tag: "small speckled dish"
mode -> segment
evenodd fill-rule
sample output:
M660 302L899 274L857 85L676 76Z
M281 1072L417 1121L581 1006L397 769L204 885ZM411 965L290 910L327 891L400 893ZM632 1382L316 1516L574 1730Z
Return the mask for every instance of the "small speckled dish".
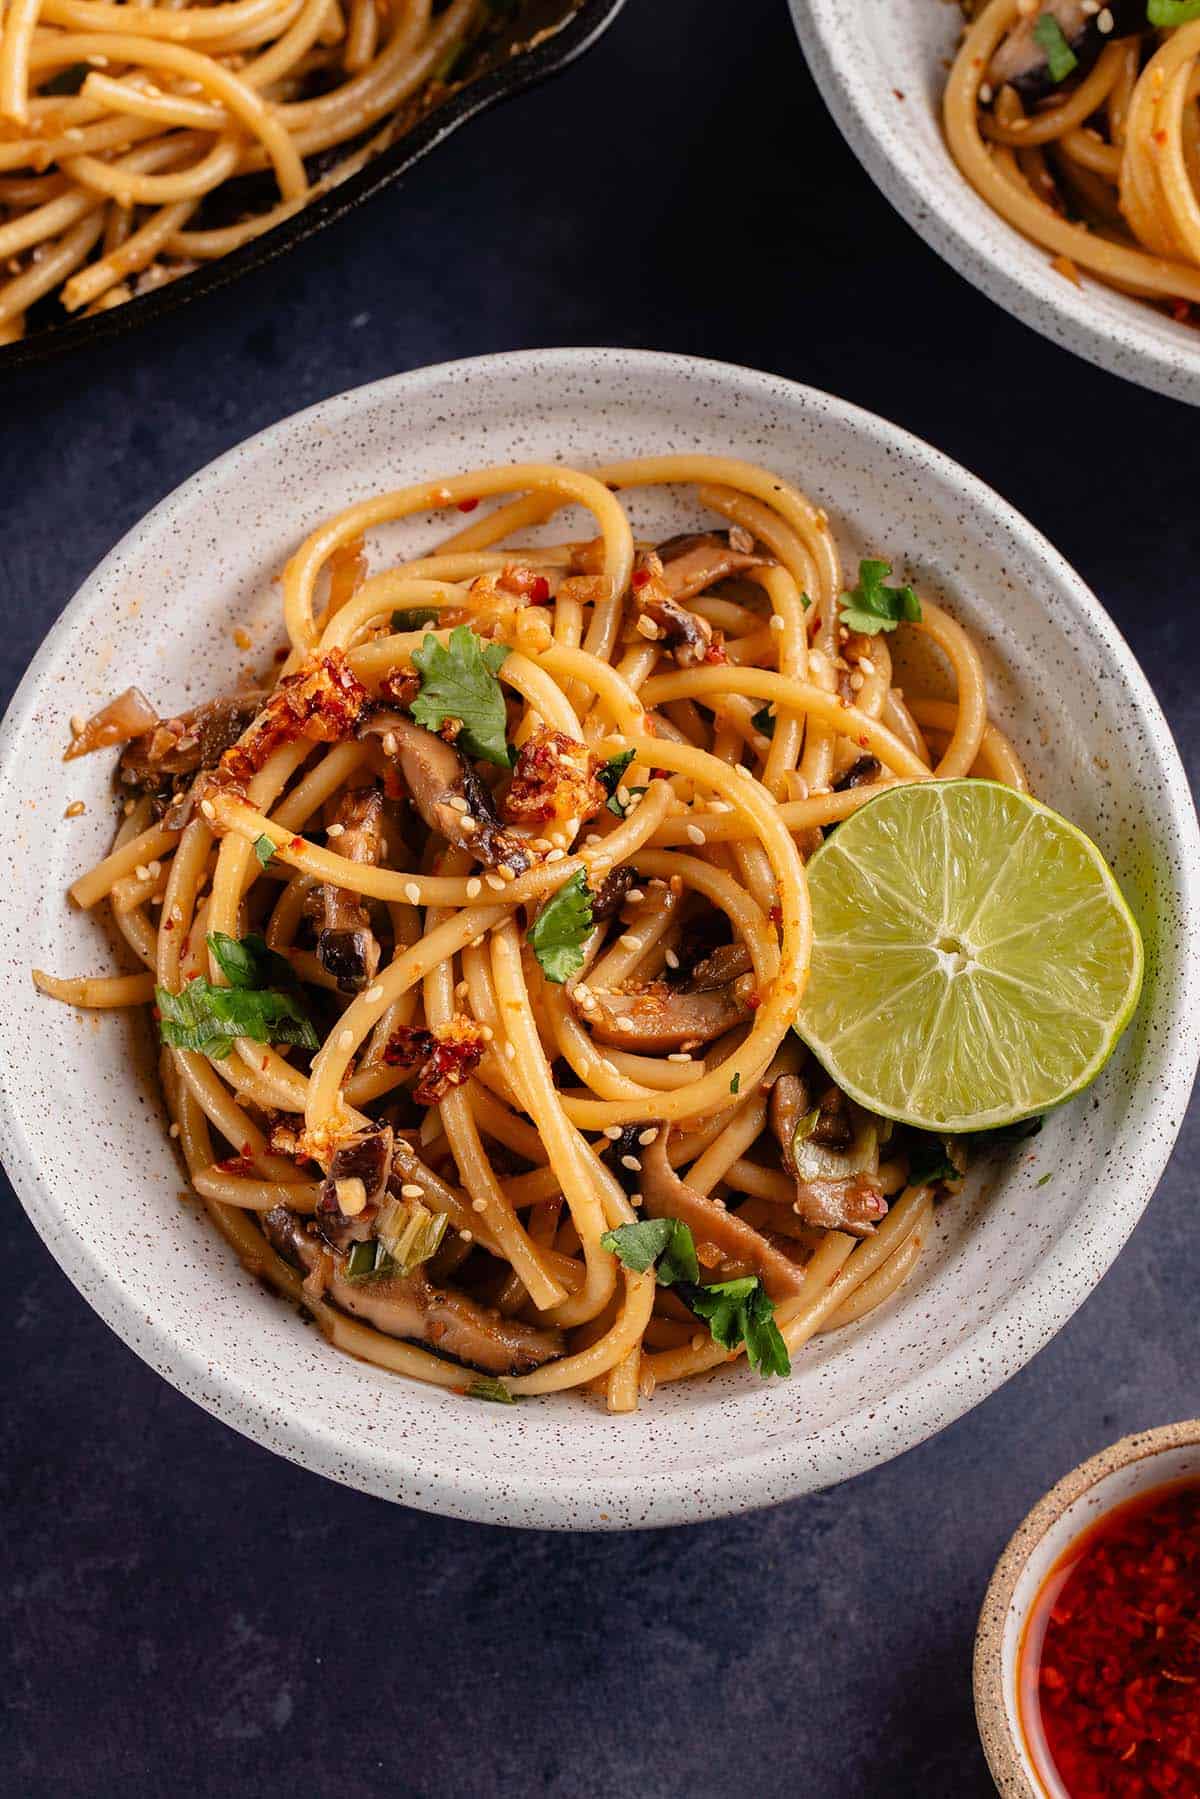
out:
M0 968L0 1153L37 1230L86 1298L135 1351L197 1402L270 1448L330 1477L421 1508L510 1525L597 1529L674 1523L730 1514L828 1485L898 1453L957 1417L1023 1365L1071 1314L1109 1266L1151 1196L1178 1130L1195 1068L1200 1000L1200 846L1194 809L1167 726L1134 659L1095 598L1038 532L970 474L894 426L828 396L755 371L650 352L578 349L499 355L405 374L332 399L272 427L204 469L151 512L102 562L55 625L14 699L0 735L1 851L8 894L6 956ZM585 464L626 455L690 450L748 457L797 480L827 511L846 558L880 553L970 626L986 660L995 712L1027 760L1037 792L1094 836L1112 862L1147 939L1146 983L1138 1014L1099 1082L1008 1162L987 1162L961 1197L944 1206L916 1275L883 1309L806 1349L789 1381L756 1382L741 1365L661 1391L634 1416L610 1418L585 1398L566 1395L506 1409L466 1401L337 1355L294 1311L247 1277L196 1206L180 1203L183 1174L162 1125L146 1021L76 1013L35 995L30 967L73 973L112 964L102 924L67 904L67 883L107 849L113 825L110 757L61 763L69 720L133 680L171 711L224 690L247 659L261 667L281 638L276 573L307 529L351 500L440 472L545 456ZM698 517L680 496L656 488L631 496L637 529L660 538ZM390 535L387 550L433 542L437 529L418 519ZM249 659L232 641L239 627L254 641Z
M887 4L846 5L845 0L790 0L793 18L815 80L846 140L885 195L932 249L1003 308L1060 345L1131 381L1178 399L1200 405L1200 333L1146 303L1085 277L1079 288L1052 268L1050 255L1000 218L968 184L949 153L941 129L941 103L947 64L957 44L962 17L954 0L888 0Z
M1066 1799L1065 1791L1038 1736L1027 1742L1018 1713L1018 1662L1025 1622L1047 1575L1073 1542L1116 1506L1170 1482L1200 1476L1200 1420L1191 1420L1128 1436L1072 1470L1034 1507L1011 1539L993 1574L982 1610L975 1643L974 1690L978 1725L989 1766L1002 1799Z

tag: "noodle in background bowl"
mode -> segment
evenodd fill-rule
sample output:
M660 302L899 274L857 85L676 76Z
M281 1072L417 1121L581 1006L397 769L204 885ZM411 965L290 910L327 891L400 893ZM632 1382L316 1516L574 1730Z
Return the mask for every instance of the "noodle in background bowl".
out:
M1032 528L975 478L894 426L811 389L731 366L637 351L563 350L487 357L394 377L317 405L230 451L166 499L109 554L56 624L13 700L0 737L5 804L0 840L10 895L0 1028L0 1153L35 1227L89 1302L135 1351L199 1404L268 1447L339 1481L413 1506L482 1521L555 1528L620 1528L722 1516L822 1487L898 1453L961 1414L1023 1365L1073 1312L1110 1264L1152 1194L1181 1121L1196 1062L1200 988L1200 842L1191 798L1165 722L1129 650L1079 578ZM807 1347L788 1381L756 1382L742 1364L660 1390L637 1414L616 1417L574 1394L502 1408L464 1400L337 1355L297 1313L245 1274L198 1206L179 1202L185 1178L164 1132L145 1023L117 1014L81 1015L38 998L28 972L35 965L75 972L103 962L102 925L66 902L68 882L107 848L112 828L111 756L62 764L69 720L132 681L172 710L228 689L231 666L266 664L278 640L278 593L270 582L307 529L350 501L422 477L508 460L561 459L579 466L624 455L698 451L752 458L799 482L827 510L846 557L881 553L970 627L986 661L995 715L1026 761L1037 792L1092 834L1111 861L1147 939L1147 978L1139 1013L1095 1087L1007 1162L983 1161L963 1195L945 1203L914 1278L876 1313ZM697 518L667 489L629 495L636 528L657 539ZM437 530L421 519L388 529L375 548L429 543ZM241 627L254 642L235 662L231 634Z
M1051 267L1051 253L1026 239L975 192L952 158L942 131L941 110L948 64L957 46L962 14L953 0L890 0L889 4L846 5L844 0L788 0L815 81L847 141L885 196L933 249L990 298L1046 337L1113 373L1171 397L1200 405L1200 329L1176 322L1148 302L1116 291L1083 274L1080 287Z

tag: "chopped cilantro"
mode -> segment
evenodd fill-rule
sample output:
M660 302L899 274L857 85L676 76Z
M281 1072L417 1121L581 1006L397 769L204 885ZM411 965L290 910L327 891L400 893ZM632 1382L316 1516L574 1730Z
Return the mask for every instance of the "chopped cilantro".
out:
M624 816L624 808L616 796L624 774L634 759L635 753L632 749L620 753L608 759L597 772L597 777L608 796L607 809L620 817Z
M475 1399L510 1405L518 1403L516 1397L501 1379L481 1376L472 1381L466 1390L466 1396Z
M1039 1188L1047 1184L1053 1177L1053 1171L1048 1171L1041 1176L1035 1184Z
M1033 29L1033 37L1044 52L1051 80L1056 84L1062 82L1078 65L1078 59L1071 49L1056 18L1047 11L1039 17Z
M881 560L868 559L860 561L858 583L854 589L841 595L840 620L850 631L873 636L882 630L892 630L901 620L916 621L921 620L921 608L915 592L908 586L889 587L883 584L892 571L890 564Z
M295 973L287 959L269 949L262 935L250 934L240 939L235 939L222 932L212 932L206 939L207 945L232 988L248 990L264 988L270 980L285 985L295 985Z
M605 1233L601 1238L601 1246L616 1256L626 1266L641 1273L657 1262L656 1277L658 1284L668 1286L681 1282L696 1283L699 1279L699 1267L692 1233L687 1225L673 1218L646 1218Z
M550 981L561 985L583 965L583 944L593 928L592 895L581 868L543 905L528 932L528 940L543 972Z
M738 1095L740 1088L740 1070L735 1072L729 1084L729 1091L731 1095Z
M392 629L397 632L410 632L418 630L428 625L436 623L440 615L438 607L417 607L409 609L398 609L393 612L391 622Z
M429 633L411 659L421 675L421 688L410 709L416 722L435 732L448 720L459 724L455 745L471 755L506 768L512 764L506 737L506 715L503 693L496 675L508 653L507 645L484 642L464 624L453 629L446 646Z
M253 846L254 852L261 866L265 868L270 862L274 853L275 847L272 841L267 835L263 834L255 841Z
M684 1297L691 1310L707 1322L713 1339L728 1351L745 1342L748 1361L760 1376L790 1375L790 1361L786 1345L774 1319L774 1306L757 1277L745 1277L708 1286L689 1287Z
M908 1149L908 1182L913 1185L925 1185L940 1181L953 1181L961 1178L962 1170L956 1166L949 1153L947 1139L934 1133L914 1130Z
M345 1257L341 1271L344 1278L353 1283L375 1278L381 1278L398 1272L395 1264L380 1241L376 1237L353 1243Z

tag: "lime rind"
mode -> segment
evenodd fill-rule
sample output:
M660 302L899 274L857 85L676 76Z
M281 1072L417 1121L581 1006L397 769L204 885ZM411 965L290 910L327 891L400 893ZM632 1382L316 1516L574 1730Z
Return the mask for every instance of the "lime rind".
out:
M844 822L808 864L815 928L812 971L795 1027L839 1087L871 1111L922 1128L958 1133L1012 1124L1063 1103L1090 1085L1106 1063L1137 1005L1145 962L1139 929L1101 852L1083 831L1031 797L995 782L970 779L895 787Z

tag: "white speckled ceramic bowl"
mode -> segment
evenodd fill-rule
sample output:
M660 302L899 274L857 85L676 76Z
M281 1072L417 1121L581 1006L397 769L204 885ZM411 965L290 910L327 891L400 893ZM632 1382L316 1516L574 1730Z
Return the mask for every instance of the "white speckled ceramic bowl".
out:
M1075 1541L1115 1507L1169 1483L1200 1477L1200 1420L1191 1420L1128 1436L1072 1470L1038 1503L1018 1528L997 1565L983 1605L975 1644L974 1691L980 1735L1001 1799L1069 1799L1038 1728L1027 1738L1018 1709L1018 1661L1026 1622L1046 1578Z
M825 1486L895 1454L958 1416L1026 1362L1080 1303L1111 1262L1155 1188L1182 1117L1197 1057L1199 847L1193 806L1165 722L1133 658L1095 599L1042 537L974 477L889 424L813 390L736 367L636 351L564 350L495 356L407 374L337 397L275 426L207 467L154 510L103 562L56 624L13 701L0 740L8 933L0 980L0 1151L38 1231L89 1301L136 1351L200 1404L269 1447L327 1475L383 1496L469 1518L533 1526L611 1528L715 1517ZM1147 936L1147 978L1138 1016L1098 1084L1009 1164L988 1164L967 1194L945 1207L920 1272L885 1309L806 1350L789 1382L758 1383L741 1367L662 1391L635 1416L610 1419L579 1397L527 1402L512 1410L466 1402L339 1356L290 1309L245 1275L196 1207L179 1203L182 1174L163 1130L142 1027L115 1015L83 1016L34 995L29 967L81 972L109 960L102 925L66 903L67 883L106 849L112 828L109 757L61 763L69 719L133 679L164 707L178 708L229 686L235 626L249 628L260 664L280 637L279 594L270 579L312 524L352 499L436 473L541 456L578 462L683 449L731 453L779 468L826 506L846 555L884 553L972 627L988 665L996 711L1029 763L1038 791L1095 836L1111 859ZM633 499L646 532L664 536L697 515L665 490ZM416 545L434 534L418 521L393 536Z
M1080 288L1051 268L1050 254L1026 239L989 208L960 173L943 139L941 101L948 59L956 47L963 17L952 0L790 0L793 17L814 77L847 141L884 194L925 241L958 271L1008 311L1055 342L1118 375L1175 398L1200 405L1200 334L1143 302L1084 277Z

